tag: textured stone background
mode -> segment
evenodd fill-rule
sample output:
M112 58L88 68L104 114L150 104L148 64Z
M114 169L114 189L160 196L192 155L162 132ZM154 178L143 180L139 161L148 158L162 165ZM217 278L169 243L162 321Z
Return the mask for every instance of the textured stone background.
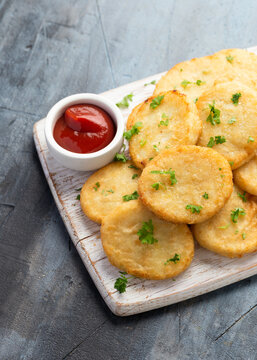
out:
M119 318L111 314L98 293L70 240L54 203L39 163L32 139L33 123L43 117L55 102L66 95L79 92L93 92L98 93L167 69L177 62L197 56L206 55L223 48L236 47L246 47L257 45L257 2L253 0L179 0L132 0L128 1L112 0L0 0L0 250L0 360L11 359L97 359L149 360L184 359L256 359L257 334L257 276L248 279L214 292L174 305L147 313L127 318Z

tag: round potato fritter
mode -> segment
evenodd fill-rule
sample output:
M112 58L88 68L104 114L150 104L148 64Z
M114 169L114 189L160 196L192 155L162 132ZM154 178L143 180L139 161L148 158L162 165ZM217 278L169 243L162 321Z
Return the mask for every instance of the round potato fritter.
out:
M138 190L138 179L141 172L139 169L135 169L131 161L125 163L121 162L114 162L102 168L89 177L82 188L80 196L80 201L83 212L92 220L98 223L101 223L103 218L111 212L116 207L124 203L123 196L132 194Z
M104 250L109 260L113 265L126 272L137 277L152 279L163 279L173 277L185 270L190 264L193 258L194 252L194 243L192 235L187 225L170 223L158 218L138 200L123 205L115 209L114 211L104 218L101 228L101 237ZM152 236L155 240L153 244L147 243L142 243L143 239L139 239L138 231L144 227L148 224L148 229L152 230Z
M255 252L257 249L257 205L253 198L235 186L232 195L220 212L210 219L200 224L197 224L192 227L194 235L200 245L207 249L227 257L240 257L247 253ZM233 217L236 222L231 221ZM237 215L233 216L237 211Z
M199 118L198 112L194 103L188 100L186 96L175 91L170 91L159 95L160 104L154 108L151 107L156 98L155 96L148 99L143 103L135 108L130 115L126 126L130 128L137 123L140 123L139 133L132 136L130 143L129 149L132 160L138 167L142 168L162 150L174 145L192 145L196 144L202 128L202 124Z
M151 162L143 171L138 183L140 196L145 205L150 209L158 216L166 220L176 223L184 223L191 224L204 221L216 214L224 205L230 196L233 188L232 179L232 172L229 164L225 158L212 149L190 145L186 146L177 146L164 151Z
M253 156L255 157L241 167L234 171L234 179L235 183L245 191L256 196L257 196L257 156Z
M175 89L183 93L187 94L190 99L196 101L200 97L202 93L206 91L211 87L217 79L221 78L225 81L237 79L249 86L256 88L256 84L257 62L257 58L256 54L251 53L246 50L240 49L225 49L227 50L222 50L212 55L194 59L177 64L164 75L156 85L154 93L155 96L161 92Z
M202 132L198 141L197 145L202 146L207 146L211 147L220 153L230 162L232 169L235 169L247 162L254 153L257 147L257 93L249 88L236 81L231 82L221 83L214 86L200 97L197 103L199 114L203 124Z

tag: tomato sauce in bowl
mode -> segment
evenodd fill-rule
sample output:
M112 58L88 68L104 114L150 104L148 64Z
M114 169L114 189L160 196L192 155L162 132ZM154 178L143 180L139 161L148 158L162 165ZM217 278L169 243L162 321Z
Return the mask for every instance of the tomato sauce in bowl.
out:
M86 104L78 104L70 106L66 109L64 114L56 121L53 132L53 136L55 140L62 148L75 153L86 154L98 151L106 147L113 139L116 132L116 128L112 119L108 113L96 105Z

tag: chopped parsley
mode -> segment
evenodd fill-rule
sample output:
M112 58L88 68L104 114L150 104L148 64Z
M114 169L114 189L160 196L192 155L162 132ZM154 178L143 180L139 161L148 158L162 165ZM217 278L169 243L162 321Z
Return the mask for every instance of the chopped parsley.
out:
M157 145L153 145L154 150L157 152L159 152L159 147L158 149Z
M128 166L128 168L132 168L133 169L138 170L140 169L136 167L136 166L132 164Z
M136 174L133 174L132 177L132 179L134 179L138 177L140 175Z
M226 140L224 136L215 136L215 140L212 136L210 139L207 145L208 147L212 147L216 144L214 143L218 144L221 144L225 142L226 142Z
M180 255L176 253L175 254L172 258L171 258L167 260L164 264L166 265L170 262L174 262L174 264L178 264L176 263L180 261Z
M250 136L249 135L247 143L254 142L254 138Z
M237 195L239 195L237 196L241 198L243 202L247 202L246 193L245 191L243 194L242 194L238 192Z
M127 274L128 273L119 271L120 275L121 274L119 278L117 278L115 282L114 287L116 289L121 293L124 293L126 290L128 279L124 276L127 275Z
M125 132L124 133L123 135L125 139L129 141L133 135L138 134L140 130L141 126L142 128L142 123L140 122L136 122L132 127L131 129Z
M220 229L226 229L231 225L228 224L223 226L217 227Z
M78 194L76 198L76 200L80 200L80 194Z
M231 166L231 168L234 164L234 161L229 161L229 163Z
M141 140L140 142L140 146L143 147L145 145L147 141L145 140Z
M198 97L193 100L195 104L197 102L199 98Z
M81 191L82 188L78 188L76 189L74 190L76 191Z
M242 233L242 238L244 241L246 237L246 233Z
M195 213L199 214L201 210L201 209L204 207L195 205L189 204L186 206L187 211L188 210L192 210L190 211L194 214Z
M230 55L228 56L226 56L226 60L231 63L233 62L234 57Z
M233 93L231 100L233 103L233 104L237 105L240 97L241 97L241 93L235 93L234 95Z
M156 83L156 80L154 80L148 83L145 83L144 86L153 85L157 84Z
M120 108L128 108L129 106L129 102L132 102L134 94L133 96L132 92L131 94L129 94L123 97L123 98L120 102L116 103L116 106Z
M191 82L187 80L183 80L181 83L181 86L185 88L187 87L187 85L191 84Z
M153 109L154 109L159 106L164 98L164 95L158 95L157 97L153 98L150 104L150 108Z
M100 186L100 183L98 182L96 182L94 187L93 188L96 192Z
M158 181L157 183L155 183L151 185L153 189L154 188L156 190L160 189L159 188L160 184Z
M162 119L158 125L158 127L163 126L161 125L165 126L168 126L169 122L168 116L164 113L162 115Z
M139 198L139 195L137 191L135 191L131 194L130 194L122 196L123 200L123 201L127 202L133 200L135 200Z
M114 193L115 192L111 189L107 190L106 191L110 193Z
M198 80L194 83L198 86L200 86L206 83L205 81Z
M235 208L235 210L232 210L231 213L231 219L233 223L237 223L238 218L241 214L241 216L245 216L246 214L245 210L241 208Z
M228 124L232 124L236 122L236 118L234 117L232 117L228 122Z
M114 161L121 161L125 163L128 160L130 160L126 157L125 152L125 145L123 144L121 151L121 153L116 153L114 159Z
M153 224L151 219L147 222L143 222L142 228L137 232L138 237L139 235L139 240L140 240L142 244L153 244L156 242L158 242L158 240L153 237L153 233L154 229Z
M205 191L204 195L201 196L205 199L208 199L209 197L209 196Z
M210 112L206 120L206 122L210 122L213 125L220 124L220 110L216 108L215 107L215 102L213 99L213 104L208 104L209 108L210 108Z
M171 185L173 185L177 183L177 180L175 176L175 171L170 169L168 170L162 170L158 171L158 170L151 171L152 174L170 175Z

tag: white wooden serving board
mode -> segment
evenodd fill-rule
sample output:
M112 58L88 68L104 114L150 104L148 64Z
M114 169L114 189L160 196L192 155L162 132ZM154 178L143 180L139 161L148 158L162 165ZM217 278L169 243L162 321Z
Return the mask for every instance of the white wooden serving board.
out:
M220 256L206 250L196 245L195 257L189 269L174 279L169 279L161 281L153 281L134 278L129 280L126 293L120 294L114 287L114 283L119 274L119 270L110 264L102 248L100 236L100 227L85 216L80 207L80 203L76 198L78 194L75 189L80 188L91 173L74 171L63 167L50 155L46 143L44 133L44 118L34 125L34 138L37 151L48 183L65 225L72 240L95 284L106 303L114 314L124 316L135 314L161 307L203 294L248 277L257 273L257 254L248 255L240 259L231 259ZM131 109L151 95L154 89L154 85L144 86L144 84L153 80L157 80L164 74L162 73L120 87L106 92L102 94L116 103L126 95L133 92L134 96L129 109L123 110L124 121L126 121ZM257 47L249 49L257 54Z

